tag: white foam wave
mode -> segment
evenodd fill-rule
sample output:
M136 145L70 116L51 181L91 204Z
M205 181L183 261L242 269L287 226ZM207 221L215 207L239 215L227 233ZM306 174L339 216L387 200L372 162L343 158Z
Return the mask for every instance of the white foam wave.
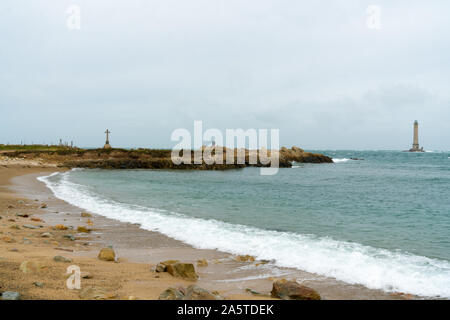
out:
M350 161L352 159L344 158L334 158L332 159L334 163L342 163Z
M258 259L273 260L277 266L294 268L334 278L352 284L361 284L372 289L380 289L390 292L403 292L425 296L450 298L450 262L417 256L402 252L394 252L353 243L338 241L328 238L319 238L309 235L263 230L247 226L230 224L215 220L205 220L172 213L115 202L90 193L86 187L74 183L69 180L70 171L62 174L59 180L50 176L38 178L44 181L57 197L86 210L120 221L140 224L143 229L160 232L168 236L202 249L216 249L234 254L250 254Z

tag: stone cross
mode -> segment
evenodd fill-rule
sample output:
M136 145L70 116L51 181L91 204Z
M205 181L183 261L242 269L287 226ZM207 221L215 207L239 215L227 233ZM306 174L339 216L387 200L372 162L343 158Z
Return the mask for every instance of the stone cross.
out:
M109 144L109 134L111 133L108 128L105 132L106 134L106 144Z
M104 149L111 149L111 145L109 143L109 134L111 133L108 128L105 132L106 136L106 141L104 147Z

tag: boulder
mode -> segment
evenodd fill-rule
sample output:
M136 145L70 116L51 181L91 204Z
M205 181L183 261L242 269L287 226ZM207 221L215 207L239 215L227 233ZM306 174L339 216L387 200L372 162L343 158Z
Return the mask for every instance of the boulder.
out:
M22 272L28 274L38 272L41 267L39 264L39 263L31 261L24 261L20 264L19 268Z
M215 293L209 291L203 288L201 288L195 285L191 285L187 288L185 296L182 300L223 300L223 297Z
M2 293L2 300L20 300L20 293L16 292L8 291L6 291Z
M271 293L272 297L281 299L286 300L321 300L321 297L319 293L313 289L302 285L294 281L277 281L273 283L273 287Z
M167 260L162 262L161 262L157 264L155 268L155 272L167 272L167 266L171 264L174 264L179 262L179 260Z
M52 234L47 232L43 233L41 235L42 238L51 238L52 236Z
M81 217L85 217L89 218L93 216L92 215L88 213L84 212L82 212L81 215Z
M54 256L53 260L56 262L58 262L71 263L72 261L72 259L64 257L65 256Z
M175 277L178 277L187 280L193 281L197 280L198 276L195 271L194 265L190 263L175 263L173 264L169 264L166 269L168 273Z
M47 204L43 203L41 206L41 208L45 209L46 207L47 209Z
M105 261L115 261L115 253L113 249L108 247L109 248L102 248L99 253L98 255L98 259Z
M159 300L182 300L184 297L184 295L182 291L178 289L172 288L168 288L161 293L159 297Z
M94 277L90 274L92 273L86 272L81 272L81 278L86 279L91 279Z

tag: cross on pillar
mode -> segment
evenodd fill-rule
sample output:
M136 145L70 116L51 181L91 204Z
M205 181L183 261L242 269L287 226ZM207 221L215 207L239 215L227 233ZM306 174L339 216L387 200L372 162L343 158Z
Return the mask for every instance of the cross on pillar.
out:
M109 143L109 134L111 133L108 128L105 132L106 136L106 141L104 147L104 149L110 149L111 147L111 145Z
M106 144L109 144L109 134L111 133L108 128L105 132L106 136Z

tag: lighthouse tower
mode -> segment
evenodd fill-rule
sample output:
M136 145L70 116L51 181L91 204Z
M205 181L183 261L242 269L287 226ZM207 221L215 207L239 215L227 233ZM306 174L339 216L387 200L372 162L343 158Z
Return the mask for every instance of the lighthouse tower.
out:
M414 128L413 141L413 145L411 149L408 151L413 152L424 152L423 150L423 146L421 149L419 146L418 129L418 122L417 119L414 123Z

